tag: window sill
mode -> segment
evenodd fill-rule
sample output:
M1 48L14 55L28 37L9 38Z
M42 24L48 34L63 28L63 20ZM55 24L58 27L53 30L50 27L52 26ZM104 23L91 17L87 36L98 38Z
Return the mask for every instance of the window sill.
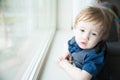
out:
M43 69L42 70L44 71L40 71L39 75L39 79L37 80L71 80L69 76L68 75L67 76L65 72L58 67L55 63L56 60L59 55L64 54L63 51L63 45L65 42L66 41L71 37L72 37L72 32L70 31L59 30L54 34L56 34L54 38L54 40L49 51L49 55L46 60L45 63L45 65L43 65Z
M38 40L36 41L37 43L39 45L34 49L36 50L32 51L34 55L34 56L31 61L29 66L27 68L22 78L22 80L36 80L37 78L38 72L41 68L43 64L43 62L47 54L47 52L53 38L55 31L55 29L47 32L50 32L46 34L46 38L45 40L44 38L43 43L39 43L38 42L40 42L40 41L42 37L40 36L35 36L37 37ZM38 35L40 34L38 33L37 33ZM44 36L45 36L45 35L41 34ZM40 38L39 40L38 37ZM42 45L44 46L41 46ZM37 54L34 54L35 53Z

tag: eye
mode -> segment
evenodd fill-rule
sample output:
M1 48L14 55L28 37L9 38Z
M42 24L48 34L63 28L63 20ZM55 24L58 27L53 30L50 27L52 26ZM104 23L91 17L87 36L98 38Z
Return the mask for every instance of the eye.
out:
M85 32L85 30L84 29L80 29L81 32Z
M93 37L94 36L98 35L96 33L92 33Z

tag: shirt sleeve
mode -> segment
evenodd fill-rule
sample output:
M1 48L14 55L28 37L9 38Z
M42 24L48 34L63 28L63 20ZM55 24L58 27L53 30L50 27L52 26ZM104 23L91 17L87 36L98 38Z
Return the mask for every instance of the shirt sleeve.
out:
M104 52L96 53L97 52L92 52L88 54L85 58L84 65L83 63L82 70L88 71L86 72L90 73L92 76L96 77L96 76L101 70L104 65Z

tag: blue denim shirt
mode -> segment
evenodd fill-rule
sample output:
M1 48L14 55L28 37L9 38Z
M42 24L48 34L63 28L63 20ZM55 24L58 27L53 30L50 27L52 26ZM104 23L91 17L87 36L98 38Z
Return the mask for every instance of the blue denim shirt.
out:
M75 37L74 37L68 41L68 49L70 53L70 55L71 55L73 60L73 64L77 67L88 72L89 73L93 76L96 77L96 76L101 70L104 65L104 60L105 48L105 44L99 43L100 44L91 49L81 49L78 45L75 40Z

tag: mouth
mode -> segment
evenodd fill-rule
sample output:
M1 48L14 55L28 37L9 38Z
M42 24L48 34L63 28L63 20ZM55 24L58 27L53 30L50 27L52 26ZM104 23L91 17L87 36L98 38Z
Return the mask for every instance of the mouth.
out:
M81 42L82 45L85 46L88 44L85 42Z

